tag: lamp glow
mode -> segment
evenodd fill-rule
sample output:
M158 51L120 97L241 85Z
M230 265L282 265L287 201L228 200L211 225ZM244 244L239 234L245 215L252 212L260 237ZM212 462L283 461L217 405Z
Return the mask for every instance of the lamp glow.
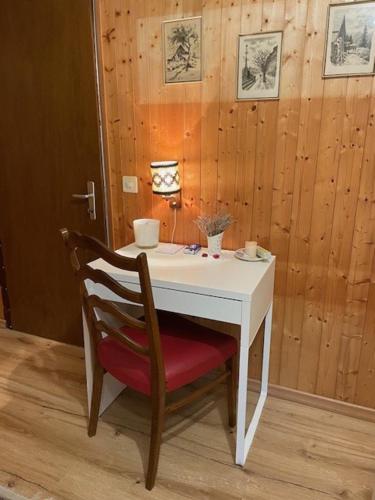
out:
M158 161L156 162L151 162L152 188L153 193L165 196L169 196L174 194L180 192L181 188L180 183L180 178L178 166L178 161Z

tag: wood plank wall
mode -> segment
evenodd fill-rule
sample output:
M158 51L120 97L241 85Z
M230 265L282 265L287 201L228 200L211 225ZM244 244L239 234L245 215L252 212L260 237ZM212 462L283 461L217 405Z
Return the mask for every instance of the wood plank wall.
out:
M183 183L183 207L178 213L176 237L179 242L194 242L200 237L193 221L196 215L224 208L233 214L238 222L225 234L224 246L238 249L246 239L255 239L277 255L276 291L271 370L271 382L375 408L375 270L374 249L375 227L375 138L374 134L375 84L373 77L321 79L324 47L327 0L99 0L99 32L102 57L102 68L113 241L117 247L132 240L132 220L137 217L156 217L162 220L161 238L170 239L173 213L162 199L151 194L149 166L150 160L175 159L180 161ZM235 101L237 34L284 30L280 101ZM162 85L161 21L195 15L203 15L204 77L202 83ZM139 195L124 195L121 190L121 176L125 174L139 176ZM253 367L259 369L259 341L252 351Z

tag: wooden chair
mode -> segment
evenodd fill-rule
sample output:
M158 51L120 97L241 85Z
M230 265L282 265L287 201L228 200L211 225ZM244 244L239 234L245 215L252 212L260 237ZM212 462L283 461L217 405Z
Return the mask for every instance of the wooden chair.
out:
M61 233L69 251L72 265L79 282L83 308L87 321L94 353L94 372L92 397L88 431L90 437L96 435L104 373L107 372L128 386L150 397L152 414L151 433L148 467L146 478L146 489L151 490L155 483L163 428L165 416L179 409L203 395L227 379L229 426L234 427L236 418L236 359L237 344L235 339L195 324L174 314L160 313L158 318L154 305L146 253L141 253L135 258L127 258L111 251L98 240L63 228ZM95 256L118 268L139 273L140 292L129 290L101 270L95 270L81 261L80 250L88 250ZM143 306L145 316L139 319L121 310L115 302L104 300L97 295L88 293L84 284L86 278L103 285L126 301ZM214 379L179 400L168 404L166 400L166 395L194 381L222 364L226 368ZM123 328L115 328L96 314L99 310L108 314L123 324Z

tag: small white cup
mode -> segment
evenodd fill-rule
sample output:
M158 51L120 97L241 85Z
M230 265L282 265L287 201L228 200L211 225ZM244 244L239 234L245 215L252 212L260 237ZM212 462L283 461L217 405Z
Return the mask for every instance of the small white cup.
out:
M257 248L257 242L255 241L246 241L245 244L245 251L246 255L250 258L256 258Z
M155 219L137 219L133 221L133 225L136 245L141 248L152 248L157 246L159 242L159 235L160 221Z

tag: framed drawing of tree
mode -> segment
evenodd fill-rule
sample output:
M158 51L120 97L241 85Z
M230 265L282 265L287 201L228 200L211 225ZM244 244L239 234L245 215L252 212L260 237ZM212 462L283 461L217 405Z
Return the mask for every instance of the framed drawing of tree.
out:
M335 4L329 5L328 9L326 43L325 56L323 71L323 77L357 76L374 74L375 70L375 1L359 1L361 2Z
M268 32L239 36L238 51L237 78L237 100L252 100L279 99L280 70L282 43L282 32Z
M164 79L165 83L191 82L202 81L202 19L201 16L163 22L163 39Z

